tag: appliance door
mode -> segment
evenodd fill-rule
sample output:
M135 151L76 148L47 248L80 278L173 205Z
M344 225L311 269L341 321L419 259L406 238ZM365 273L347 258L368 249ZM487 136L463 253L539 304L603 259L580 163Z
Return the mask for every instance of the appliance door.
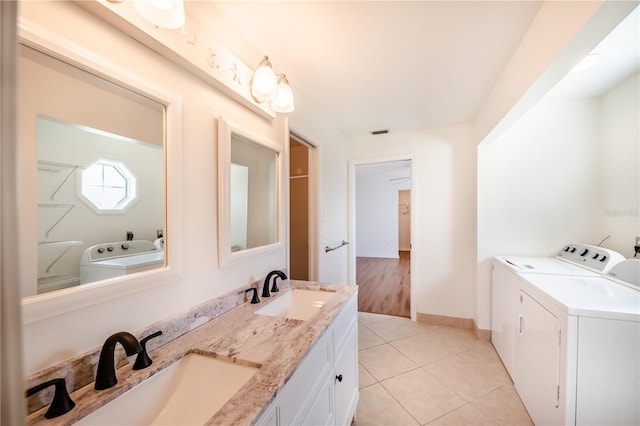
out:
M557 317L525 292L520 290L519 319L519 329L516 359L516 387L531 417L535 424L563 424L563 415L559 408L560 352L560 322Z

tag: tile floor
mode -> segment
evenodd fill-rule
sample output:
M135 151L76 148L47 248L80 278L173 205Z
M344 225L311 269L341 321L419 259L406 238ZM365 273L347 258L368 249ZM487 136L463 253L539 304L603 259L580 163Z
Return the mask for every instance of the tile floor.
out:
M448 327L417 323L405 318L359 312L359 366L360 398L357 410L355 425L533 425L509 377L492 345L488 342L477 339L472 331Z

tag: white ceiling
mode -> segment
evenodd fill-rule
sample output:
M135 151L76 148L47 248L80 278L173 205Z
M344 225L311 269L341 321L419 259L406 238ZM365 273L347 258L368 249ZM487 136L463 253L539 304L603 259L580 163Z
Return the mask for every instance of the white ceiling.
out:
M312 103L347 137L363 136L373 130L412 131L474 120L482 103L518 45L541 5L538 1L259 1L229 1L214 3L255 47L269 56L277 72L286 74L295 91Z

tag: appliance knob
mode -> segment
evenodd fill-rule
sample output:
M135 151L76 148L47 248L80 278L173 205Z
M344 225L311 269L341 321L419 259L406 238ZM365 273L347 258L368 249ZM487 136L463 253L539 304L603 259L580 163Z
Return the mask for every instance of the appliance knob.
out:
M129 247L130 247L128 243L123 243L121 246L122 249L125 250L129 249Z
M105 249L102 247L101 247L97 249L97 252L101 254L104 253Z
M576 249L575 247L573 248L571 248L570 252L573 253L577 250Z
M108 246L107 249L107 251L112 252L114 249L114 247L112 246Z
M603 257L599 260L602 262L604 262L607 258L606 254L605 256L604 254Z
M569 252L570 248L569 246L566 246L564 249L565 252Z
M599 255L597 252L592 258L594 259L598 259Z
M589 251L588 249L584 249L584 251L579 255L581 256L585 256Z

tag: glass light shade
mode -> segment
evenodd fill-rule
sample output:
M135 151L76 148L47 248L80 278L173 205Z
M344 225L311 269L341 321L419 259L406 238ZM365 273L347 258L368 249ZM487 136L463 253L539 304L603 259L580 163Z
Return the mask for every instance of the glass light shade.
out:
M251 93L255 100L259 102L264 102L273 99L276 93L277 77L267 56L265 56L258 66L253 76L251 83Z
M154 25L160 27L170 29L177 29L183 26L185 22L185 13L183 0L134 0L134 6L139 15Z
M294 111L294 99L292 90L289 85L288 81L284 75L279 78L276 91L276 95L271 104L272 109L276 112L281 113L288 113Z

